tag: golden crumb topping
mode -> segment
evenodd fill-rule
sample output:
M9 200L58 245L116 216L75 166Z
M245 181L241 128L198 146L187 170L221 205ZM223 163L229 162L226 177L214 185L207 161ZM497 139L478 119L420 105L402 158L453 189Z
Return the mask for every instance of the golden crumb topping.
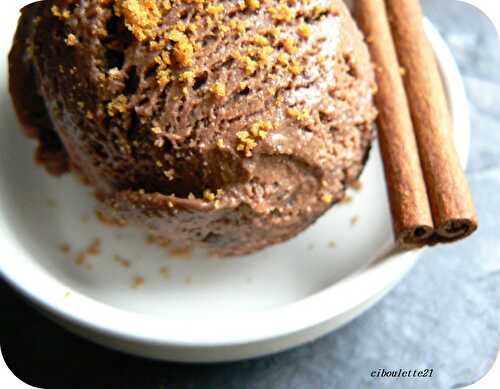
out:
M108 108L108 115L111 117L115 116L118 113L122 113L126 112L128 102L128 98L124 95L122 94L117 97L111 101L108 105L107 110Z
M253 11L255 11L259 9L261 5L259 0L246 0L245 3L247 8Z
M123 16L127 27L134 35L138 40L142 41L155 36L155 30L159 23L162 15L158 6L158 2L155 0L115 0L115 11L119 16Z
M327 204L331 204L333 200L333 196L329 193L324 193L321 198L323 202Z
M249 158L253 156L253 150L258 146L258 141L267 138L268 132L273 129L273 124L269 121L261 121L263 120L255 122L250 128L249 131L240 131L235 134L238 140L236 150L242 153Z
M216 97L225 97L226 95L226 88L224 83L220 82L217 82L212 86L211 91Z
M70 33L65 40L65 43L69 46L74 46L78 43L78 39L77 38L74 34Z
M198 98L211 98L210 102L221 105L237 94L244 95L254 92L252 77L270 82L264 93L275 97L276 104L284 110L284 118L288 117L302 123L311 119L310 108L290 106L279 86L280 79L288 74L292 78L304 74L309 62L308 52L316 52L314 64L323 64L327 57L316 49L316 42L312 40L314 23L329 14L338 12L331 3L308 6L310 0L240 0L236 2L201 0L100 0L113 6L114 12L123 22L145 55L151 55L155 63L152 70L158 86L165 95L169 86L178 92L169 95L172 102L177 103L195 93ZM236 134L236 152L245 157L252 157L256 147L273 129L273 124L268 121L259 121ZM218 76L206 71L212 65L202 57L213 48L205 48L213 41L220 45L227 34L240 44L229 46L226 52L231 57L225 62L241 73L234 75L230 72ZM111 99L104 108L109 117L117 116L133 109L133 99L125 92ZM164 149L159 153L170 153L166 143L172 134L153 123L144 129L155 146ZM130 81L126 70L114 67L104 70L99 76L103 84L107 81L117 81L111 85L116 87ZM174 165L172 161L155 160L155 163L168 180L174 180L175 170L166 168ZM69 47L82 44L84 37L69 33L64 40ZM72 17L70 11L53 6L51 10L53 15L61 20ZM223 136L212 141L218 149L226 149L229 137ZM133 147L140 147L140 139L134 139ZM262 18L262 24L251 18ZM90 120L95 117L90 113L86 116Z

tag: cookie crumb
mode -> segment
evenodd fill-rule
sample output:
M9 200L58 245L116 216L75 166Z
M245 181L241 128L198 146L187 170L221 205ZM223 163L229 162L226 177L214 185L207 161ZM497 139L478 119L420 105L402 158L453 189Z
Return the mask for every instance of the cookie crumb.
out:
M342 204L348 204L352 203L353 199L352 196L348 195L346 195L341 201Z
M60 249L63 253L67 253L66 254L71 252L71 246L67 243L63 243L60 245Z
M100 254L101 250L101 241L99 238L95 238L89 246L86 251L87 254L91 256L96 256Z
M326 193L321 196L322 201L327 204L331 204L333 200L333 197L330 193Z
M119 255L114 255L112 259L122 267L125 268L129 268L130 266L130 261L124 258Z
M84 265L86 262L89 256L96 256L100 254L101 250L101 241L98 237L90 243L88 247L79 253L78 254L75 259L75 264L78 266ZM85 268L90 269L91 265L87 264Z
M225 84L224 84L221 82L217 82L212 86L211 91L216 97L225 97L226 95L226 89Z
M171 244L171 240L166 238L158 237L152 234L148 234L146 237L146 243L150 245L154 244L158 245L162 247L169 247Z
M357 224L358 224L359 220L359 216L356 215L352 217L351 220L351 225L353 226Z
M66 45L70 46L74 46L78 43L78 39L74 34L70 33L65 40Z
M178 248L172 248L169 252L171 257L180 258L190 259L192 256L192 248L190 247L180 247Z
M356 181L352 182L351 186L354 190L359 191L361 191L363 187L363 185L361 181L359 180L354 180Z
M171 275L171 271L169 267L164 266L159 269L161 270L159 270L162 277L163 278L166 280L170 279Z
M133 286L131 286L135 289L143 288L145 284L145 280L144 277L140 276L135 276L133 280Z

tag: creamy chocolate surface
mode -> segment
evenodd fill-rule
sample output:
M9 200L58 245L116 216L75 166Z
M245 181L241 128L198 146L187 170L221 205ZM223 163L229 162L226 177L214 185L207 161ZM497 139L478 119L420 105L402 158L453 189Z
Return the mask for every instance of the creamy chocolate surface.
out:
M376 113L372 101L374 74L363 39L342 1L261 0L219 1L189 0L47 0L24 7L10 58L10 87L18 115L28 134L40 140L37 157L55 175L70 167L95 188L103 215L114 223L141 223L158 237L171 239L175 245L203 246L220 255L246 254L297 235L343 197L347 186L359 177L369 152Z

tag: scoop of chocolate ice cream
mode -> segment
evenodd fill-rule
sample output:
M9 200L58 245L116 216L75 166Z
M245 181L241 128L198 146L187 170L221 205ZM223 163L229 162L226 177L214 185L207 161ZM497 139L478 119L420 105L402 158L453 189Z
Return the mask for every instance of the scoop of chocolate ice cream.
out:
M170 239L179 245L201 245L221 255L245 254L295 236L343 197L347 186L359 177L370 148L375 111L371 102L375 76L361 35L341 0L222 0L45 0L24 8L10 58L11 91L18 114L29 134L40 139L38 157L59 174L68 164L96 189L104 215L117 223L141 223L159 237Z

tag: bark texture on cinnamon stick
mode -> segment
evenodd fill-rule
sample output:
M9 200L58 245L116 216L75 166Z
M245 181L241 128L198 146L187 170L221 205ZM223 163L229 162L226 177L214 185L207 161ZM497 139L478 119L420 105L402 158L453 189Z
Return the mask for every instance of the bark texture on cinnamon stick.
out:
M419 0L385 0L399 61L405 72L404 82L409 103L422 166L435 226L435 241L440 242L449 242L461 239L473 233L478 227L477 216L468 183L460 163L453 140L451 119L443 86L432 48L425 33L422 21L423 17Z
M364 32L376 70L376 79L378 86L378 91L375 97L375 102L379 111L378 122L378 135L384 167L394 230L396 240L400 246L409 247L425 245L434 231L433 221L426 186L423 175L410 112L395 48L390 29L384 0L357 0L355 4L354 13L360 27Z

